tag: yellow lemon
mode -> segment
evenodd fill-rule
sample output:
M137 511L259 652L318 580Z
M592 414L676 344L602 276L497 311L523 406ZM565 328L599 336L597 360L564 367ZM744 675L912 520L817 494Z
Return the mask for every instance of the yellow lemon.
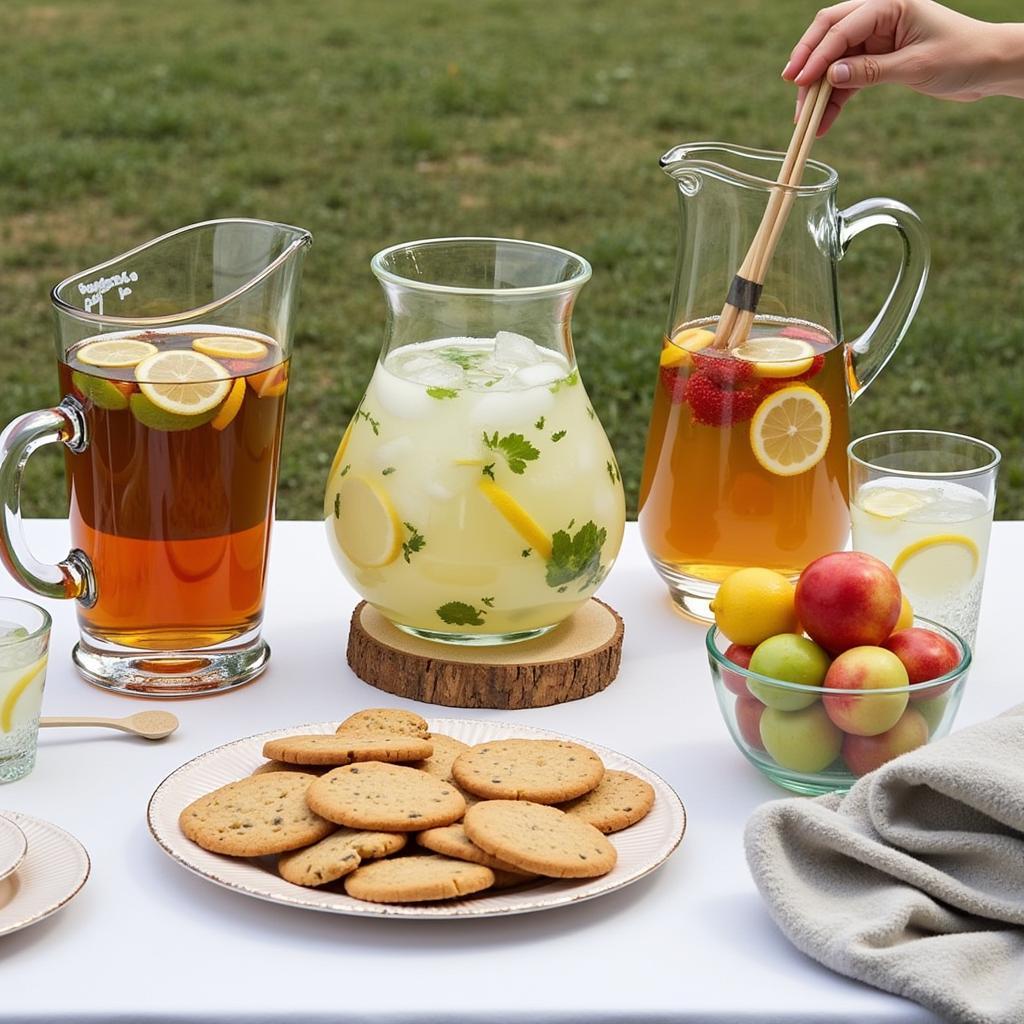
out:
M662 367L688 366L692 362L690 354L707 348L714 340L714 332L701 328L691 328L676 335L663 347L659 362Z
M913 626L914 613L911 604L903 594L900 614L892 632L897 632L909 628Z
M135 367L135 374L141 392L156 408L178 416L192 416L210 412L215 409L227 398L232 386L229 373L218 363L203 354L187 350L168 350L149 357Z
M0 726L3 732L10 732L12 726L13 712L18 700L29 686L45 668L47 663L47 658L45 655L29 667L26 671L14 684L8 692L0 709Z
M980 552L974 540L963 534L935 534L907 545L893 561L892 568L900 583L915 594L936 596L966 588L973 580L980 566Z
M362 568L379 568L394 562L402 551L402 522L387 491L375 481L359 476L351 476L343 479L336 495L337 518L333 520L336 537L343 552L354 564Z
M266 356L268 349L265 344L251 337L239 336L208 336L192 340L192 346L194 350L203 354L214 357L247 360L257 360Z
M895 488L879 488L871 487L858 496L857 503L863 511L879 518L888 519L900 518L927 505L926 500L916 493Z
M552 542L550 537L535 520L508 492L486 477L482 477L478 484L480 491L505 519L534 550L545 560L550 560L552 552Z
M135 339L122 338L88 343L73 353L78 362L93 366L111 368L127 368L135 366L159 351L155 345Z
M232 422L239 412L246 393L246 386L244 378L238 377L235 381L226 400L211 421L211 425L215 430L222 431Z
M818 393L805 385L792 385L775 392L761 402L751 420L750 437L753 452L760 465L771 473L781 476L794 476L813 468L826 454L831 434L831 418L828 406Z
M763 378L787 378L797 376L811 368L816 353L814 348L806 342L798 339L783 337L763 337L750 340L730 350L733 357L754 363L756 375Z
M744 568L731 572L720 585L710 607L718 627L732 643L754 647L773 635L798 632L795 608L795 587L788 578L776 572L761 568Z

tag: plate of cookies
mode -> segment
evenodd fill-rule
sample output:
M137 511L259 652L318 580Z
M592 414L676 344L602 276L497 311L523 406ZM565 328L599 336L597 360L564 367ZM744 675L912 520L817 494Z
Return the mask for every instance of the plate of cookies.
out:
M180 767L159 785L148 804L148 824L157 843L176 862L211 882L259 899L313 910L360 916L426 919L490 917L550 909L602 896L637 881L663 864L682 841L687 816L678 795L659 775L620 753L555 733L520 725L460 719L426 719L401 709L365 709L340 722L322 722L266 732L217 747Z

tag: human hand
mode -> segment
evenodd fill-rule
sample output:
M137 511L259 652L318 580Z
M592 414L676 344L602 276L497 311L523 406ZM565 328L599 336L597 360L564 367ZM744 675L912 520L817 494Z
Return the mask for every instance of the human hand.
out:
M807 87L825 75L834 88L818 134L826 132L849 99L864 86L897 82L924 94L965 102L1002 92L1011 95L1024 95L1024 25L995 25L968 17L930 0L846 0L820 11L795 47L781 77L799 85L798 112Z

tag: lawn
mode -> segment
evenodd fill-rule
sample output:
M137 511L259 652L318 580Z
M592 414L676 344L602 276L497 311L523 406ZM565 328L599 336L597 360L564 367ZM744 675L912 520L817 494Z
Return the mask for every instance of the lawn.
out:
M716 138L779 149L787 143L794 95L778 76L792 43L817 6L800 0L631 0L504 0L349 0L253 3L248 0L179 0L175 4L61 0L46 5L6 0L0 9L5 52L0 77L0 422L57 399L47 290L56 280L169 229L204 218L237 215L283 220L309 228L316 235L304 282L279 497L281 516L317 517L330 456L372 370L385 311L367 262L376 250L398 241L435 235L490 234L525 237L569 247L592 260L595 275L579 302L574 327L582 375L620 459L633 508L658 354L672 284L676 225L674 188L658 169L658 155L679 141ZM961 107L886 88L858 98L815 154L840 169L842 204L875 194L898 197L918 210L933 240L933 273L923 304L899 354L854 411L855 431L910 425L961 430L994 441L1005 454L997 514L1024 518L1024 191L1021 105L1001 100ZM867 324L889 286L897 254L892 240L872 234L860 239L840 268L847 335ZM52 452L35 459L29 473L28 514L59 515L64 507L61 460ZM1019 17L1019 0L961 1L961 8L996 21Z

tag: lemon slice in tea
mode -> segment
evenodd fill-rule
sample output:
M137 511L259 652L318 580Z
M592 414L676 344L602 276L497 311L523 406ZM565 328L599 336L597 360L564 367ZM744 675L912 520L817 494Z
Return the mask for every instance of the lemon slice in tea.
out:
M777 476L794 476L810 470L824 457L829 443L831 431L831 418L828 406L818 393L808 386L793 385L775 392L761 402L751 420L750 437L753 453L762 467Z
M342 550L352 563L362 568L380 568L394 562L402 550L402 522L387 491L374 481L357 475L343 479L337 494L336 504L339 514L333 521L336 538Z
M265 344L253 338L242 336L208 336L194 339L191 345L195 351L212 357L248 360L258 360L266 356L268 349Z
M814 348L804 340L785 337L762 337L749 340L731 350L732 356L755 364L755 374L763 378L786 378L798 376L811 368L816 353Z
M893 561L892 568L901 585L917 594L937 596L966 588L974 579L980 564L980 552L974 540L963 534L936 534L908 544Z
M536 521L506 490L487 478L481 478L478 484L480 491L503 517L519 534L543 559L550 560L552 552L552 543L551 538Z
M123 338L92 342L83 346L73 354L80 363L93 366L107 368L131 368L159 351L155 345L136 339Z
M210 422L214 430L223 431L234 420L241 408L246 392L245 379L240 377L235 380L228 397L218 410Z
M170 350L156 353L134 367L141 393L158 409L177 416L194 416L212 411L226 399L232 387L230 375L220 364L203 354L187 350Z
M664 367L687 366L691 361L691 354L707 348L714 340L714 332L703 328L692 328L681 332L675 336L663 347L659 361L660 366Z

